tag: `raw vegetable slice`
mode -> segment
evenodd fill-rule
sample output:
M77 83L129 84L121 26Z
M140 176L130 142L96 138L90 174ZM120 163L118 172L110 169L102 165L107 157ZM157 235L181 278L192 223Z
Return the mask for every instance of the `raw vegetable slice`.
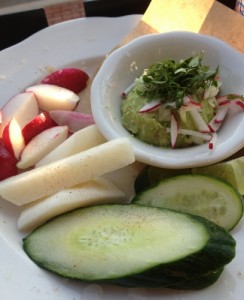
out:
M45 157L36 164L35 167L39 167L70 156L76 154L80 152L99 145L105 142L106 142L106 140L102 134L101 134L96 125L92 125L80 130L73 134L60 145L52 151L48 153Z
M109 180L104 178L97 178L63 190L50 196L26 205L23 210L22 210L18 220L18 228L21 230L32 230L54 217L58 215L72 210L81 207L104 203L120 203L128 201L126 194L122 191Z
M0 182L0 195L5 199L17 205L23 205L55 193L61 190L103 175L121 168L134 162L135 160L134 152L128 138L118 138L87 150L38 168L33 169L4 180Z
M136 193L138 193L152 185L155 184L160 181L160 180L179 175L182 175L191 174L191 170L190 168L184 169L171 169L156 167L157 166L146 165L139 173L136 178L134 182L134 189Z
M212 221L228 230L232 229L239 221L243 214L242 196L228 183L218 178L202 175L195 175L189 174L187 175L181 175L162 180L158 183L139 193L135 196L132 202L145 205L172 209L197 215L204 217Z
M165 209L133 204L106 204L78 209L55 218L37 229L28 236L24 238L23 243L24 250L33 261L43 268L65 277L78 279L88 282L102 282L127 286L151 286L155 287L188 288L198 289L202 287L201 276L205 286L215 282L224 266L230 262L235 256L235 240L227 231L215 224L203 218ZM195 280L197 284L192 287L191 282ZM206 284L206 277L210 279Z

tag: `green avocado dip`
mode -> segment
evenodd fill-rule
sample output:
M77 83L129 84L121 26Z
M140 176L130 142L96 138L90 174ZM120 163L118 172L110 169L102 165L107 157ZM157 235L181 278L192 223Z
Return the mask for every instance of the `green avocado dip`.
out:
M144 142L155 146L166 147L180 148L208 142L212 139L212 132L215 131L210 125L214 118L219 105L216 96L219 92L220 82L218 74L218 67L213 71L207 66L202 64L203 53L177 62L170 59L154 64L144 71L140 78L137 78L133 84L123 94L123 99L121 107L122 125L134 136Z

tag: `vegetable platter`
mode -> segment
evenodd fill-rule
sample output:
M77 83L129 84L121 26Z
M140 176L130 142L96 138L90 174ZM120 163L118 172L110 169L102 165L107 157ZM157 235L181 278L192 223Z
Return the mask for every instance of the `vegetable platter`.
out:
M243 292L244 269L242 252L244 246L243 233L243 220L232 232L237 242L236 257L226 268L220 279L211 287L197 291L182 291L151 288L125 288L95 283L91 284L59 277L40 268L27 257L22 247L22 239L27 235L18 231L16 224L21 209L1 198L0 203L0 221L1 225L0 236L1 257L0 280L1 297L12 300L16 298L16 290L18 290L18 299L30 298L34 300L44 299L78 299L82 300L107 299L162 299L203 299L213 297L221 299L241 299ZM1 59L0 90L2 105L12 96L35 84L51 70L63 67L78 67L84 69L92 79L104 56L139 22L140 16L128 16L114 19L100 18L95 18L80 20L76 20L53 26L42 31L20 44L5 50L0 55ZM132 183L138 170L130 168L113 177L128 194L133 195ZM79 103L79 110L86 113L90 113L90 104L85 100ZM89 86L81 96L86 100L89 93Z

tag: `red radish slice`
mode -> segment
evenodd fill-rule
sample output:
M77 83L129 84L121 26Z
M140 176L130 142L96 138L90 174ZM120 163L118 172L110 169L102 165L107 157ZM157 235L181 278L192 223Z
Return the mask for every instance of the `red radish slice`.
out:
M241 100L241 98L237 98L237 99L230 100L226 100L219 103L219 106L222 106L234 104L238 106L243 109L244 109L244 101Z
M68 135L68 126L56 126L47 129L43 131L34 137L26 146L23 150L21 154L20 159L17 164L17 167L21 169L25 169L33 166L42 159L49 153L63 142L65 141Z
M34 93L30 92L25 92L21 93L18 93L8 100L2 108L2 122L0 130L0 134L1 136L5 126L14 118L17 122L19 124L20 128L22 128L33 118L37 115L39 114L39 108L36 97L35 97Z
M151 101L150 102L145 104L139 111L140 113L144 113L152 111L159 108L161 105L161 101L157 99Z
M209 127L211 132L215 132L219 130L220 127L223 122L224 118L225 118L227 113L229 109L229 106L225 105L226 106L219 106L217 109L216 114L213 119L209 122L208 127Z
M196 110L190 110L189 112L191 115L195 124L200 132L205 133L209 133L210 131L210 130L207 124L202 117L200 113Z
M133 83L125 89L122 93L122 98L126 98L129 92L134 88L135 84L135 82Z
M38 104L41 110L47 111L59 109L62 110L74 110L78 103L80 99L78 95L72 91L68 89L54 85L50 84L37 84L39 85L32 86L27 88L26 91L32 91L35 95L37 99Z
M13 118L5 127L3 131L2 140L5 146L16 158L18 160L25 146L25 144L24 137L23 137L21 129L17 121Z
M191 101L186 104L184 104L180 107L183 109L187 111L188 111L196 109L200 109L201 108L201 104L193 101Z
M178 134L180 134L192 136L203 139L203 140L210 141L212 137L210 134L206 133L202 133L197 131L186 129L179 129Z
M33 138L41 132L49 128L53 127L57 125L52 118L51 118L49 113L48 112L44 112L42 113L41 113L35 117L28 123L24 126L22 130L22 134L24 138L25 142L25 144L28 144L32 138Z
M240 99L240 95L236 94L225 94L227 95L223 95L216 98L216 99L218 102L219 103L225 102L227 100L231 100Z
M18 169L16 166L17 160L13 154L8 151L8 150L1 139L0 140L0 167L1 165L0 172L0 181L12 176L17 175L18 173Z
M68 126L70 132L75 132L88 126L94 124L94 120L92 115L88 114L80 113L82 112L72 111L54 110L49 112L50 115L54 122L61 126L65 125Z
M177 137L178 135L178 131L179 129L177 120L175 114L172 113L171 116L171 125L170 129L171 139L171 144L172 148L175 148L176 144Z
M41 83L46 84L50 84L59 86L70 90L74 92L75 93L79 93L86 87L89 77L87 73L80 69L74 68L64 68L59 70L58 70L46 76L41 82Z
M216 112L216 114L214 118L214 123L223 123L223 121L228 111L229 107L227 106L219 106Z
M215 133L213 133L212 137L209 143L209 149L212 150L215 148L217 140L217 134Z

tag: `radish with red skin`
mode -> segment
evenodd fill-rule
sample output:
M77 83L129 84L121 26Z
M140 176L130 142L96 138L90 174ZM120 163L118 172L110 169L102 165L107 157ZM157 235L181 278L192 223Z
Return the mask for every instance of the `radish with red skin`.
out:
M18 160L25 146L25 144L24 137L23 137L21 129L17 121L13 118L5 127L3 131L2 138L2 140L5 146L11 154L13 154L17 160Z
M54 122L61 126L64 125L68 126L70 132L77 132L77 131L86 127L94 124L94 120L92 115L91 114L87 114L75 111L54 110L49 112L50 116Z
M15 95L6 102L2 108L1 112L2 116L2 123L0 126L0 135L1 135L3 131L5 126L14 118L18 123L20 127L21 128L22 128L34 117L39 114L39 108L36 97L35 97L34 93L30 92L24 92Z
M87 81L89 80L89 75L84 71L80 69L76 68L63 68L61 69L53 72L45 77L41 82L41 83L46 84L50 84L59 86L70 90L74 92L74 93L78 93L82 91L87 85Z
M16 166L17 160L15 156L7 149L2 140L1 138L0 141L0 166L1 164L0 173L0 181L12 176L17 175L18 173L18 169Z
M48 111L57 109L66 110L74 110L76 107L80 99L78 95L72 91L68 89L56 85L48 84L38 84L27 88L26 91L33 92L36 96L39 107L42 111Z
M21 154L20 158L16 166L20 169L25 169L33 166L54 149L67 139L68 135L68 126L55 126L45 130L41 132L32 139L26 146L23 150Z
M211 140L209 142L209 149L212 150L214 149L217 141L217 134L215 133L213 133Z
M240 107L240 108L244 109L244 101L241 100L241 98L237 98L237 99L230 100L228 99L219 103L219 106L222 106L234 104Z
M122 98L126 98L129 92L134 88L135 84L135 82L132 83L132 84L125 89L122 93Z
M57 123L51 118L49 113L47 112L43 112L35 117L27 124L25 126L22 130L22 134L24 138L26 144L28 144L32 138L33 138L40 133L45 130L52 127L57 126Z
M153 100L145 104L139 111L141 113L145 113L150 112L154 110L159 108L161 105L161 101L157 99Z

